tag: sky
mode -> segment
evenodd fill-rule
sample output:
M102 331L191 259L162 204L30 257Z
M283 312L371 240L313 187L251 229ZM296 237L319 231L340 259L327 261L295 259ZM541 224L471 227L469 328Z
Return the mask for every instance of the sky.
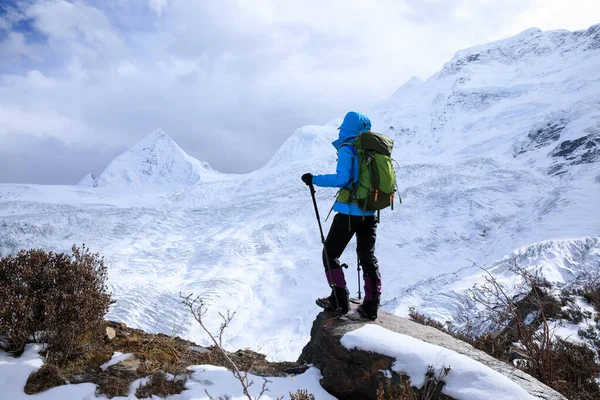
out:
M323 124L352 110L366 112L377 102L390 97L398 87L415 75L427 80L461 49L514 35L529 28L581 30L600 22L600 3L596 0L245 0L99 0L77 1L53 0L0 0L0 183L76 184L87 172L97 175L117 156L157 128L162 128L191 156L210 163L217 170L228 173L244 173L262 167L298 126Z

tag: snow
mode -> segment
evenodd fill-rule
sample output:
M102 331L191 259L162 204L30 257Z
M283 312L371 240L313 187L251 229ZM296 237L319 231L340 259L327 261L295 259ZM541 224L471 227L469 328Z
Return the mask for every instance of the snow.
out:
M194 374L186 386L191 390L187 392L182 393L181 400L209 399L204 392L207 390L209 394L215 398L219 398L219 396L229 395L233 400L238 399L244 399L242 387L229 371L222 367L205 365L193 367ZM321 387L319 382L322 376L319 370L313 367L303 374L297 376L282 378L268 377L268 392L261 398L267 400L274 400L282 396L289 397L290 392L294 393L299 390L306 390L310 393L314 394L316 399L323 400L333 400L336 398L329 394ZM263 382L263 378L249 374L249 380L255 383L250 387L250 392L252 396L256 396L260 393Z
M552 333L553 337L559 337L567 341L581 344L586 342L581 338L579 337L578 332L580 329L584 329L591 325L587 324L575 324L565 321L551 321L548 323L549 331ZM540 328L539 332L543 332L543 328Z
M112 358L107 362L101 365L100 368L103 372L111 366L115 365L127 360L131 359L133 356L133 354L124 354L119 352L115 352Z
M43 364L42 357L38 354L42 347L41 345L27 345L24 353L20 357L15 358L0 350L0 385L3 399L18 400L32 399L33 400L63 400L68 399L79 400L96 398L95 395L96 385L90 383L86 383L74 385L64 385L36 395L26 395L24 392L25 385L30 374L38 370Z
M588 344L586 339L579 336L579 331L585 331L591 328L595 328L596 324L594 320L595 310L593 306L587 303L583 297L579 296L575 296L574 304L568 304L562 308L563 312L570 308L576 310L581 311L584 315L580 323L576 324L568 320L549 321L548 324L550 332L556 337L563 339L570 342L581 344ZM543 328L540 326L540 333Z
M458 400L475 400L486 399L509 400L518 399L523 400L535 399L522 388L505 376L474 360L450 350L424 342L409 336L393 332L375 324L368 324L344 335L341 340L342 345L348 349L356 349L389 356L396 359L392 366L393 371L407 375L410 379L412 385L418 388L422 388L425 382L425 375L429 366L433 367L437 376L446 366L451 368L447 377L443 379L446 383L441 392Z
M391 136L395 142L394 158L399 162L398 181L403 204L383 212L378 231L377 254L383 281L382 309L403 317L412 305L428 316L460 323L476 309L463 292L482 280L483 272L472 264L487 268L509 287L520 282L507 268L511 263L545 273L553 281L568 281L597 266L600 261L600 220L596 214L600 195L600 160L593 152L600 126L600 49L593 29L586 31L527 32L517 37L461 52L437 74L424 81L414 79L368 113L376 129ZM296 130L263 168L244 175L221 174L186 154L165 132L157 131L110 164L91 186L51 186L0 184L0 257L28 247L68 252L74 243L83 243L104 255L109 271L109 284L116 302L107 317L150 332L175 333L203 345L211 344L179 301L179 293L202 295L208 308L207 323L216 330L221 322L217 312L237 312L224 340L226 349L250 348L265 353L270 360L295 360L310 337L311 324L319 310L313 299L329 293L321 260L321 243L309 191L299 179L304 172L333 173L337 154L330 143L336 136L341 118L322 126L308 126ZM335 189L317 189L317 199L323 218L334 201ZM354 240L340 261L355 265ZM356 273L348 270L347 279L352 295L356 290ZM587 136L579 147L572 144Z
M42 345L27 345L25 352L20 357L15 358L0 350L0 385L3 399L18 400L30 399L35 400L79 400L106 399L106 397L95 395L96 385L91 383L71 384L56 387L35 395L26 395L23 390L30 374L38 370L43 364L42 358L39 354ZM186 390L180 394L170 396L169 400L209 400L205 390L215 398L228 396L233 400L244 399L241 385L226 368L208 365L190 366L192 373L186 384ZM293 377L267 377L269 391L262 398L266 400L273 400L281 396L288 396L290 392L294 393L299 390L306 390L320 400L336 399L320 386L319 381L322 377L319 370L313 367L309 369L304 373ZM257 396L262 388L263 378L249 374L249 381L254 382L250 389L251 396ZM148 378L133 381L129 397L114 397L115 400L136 399L135 392L139 386L146 382ZM117 352L111 361L105 365L122 361L126 359L124 355Z

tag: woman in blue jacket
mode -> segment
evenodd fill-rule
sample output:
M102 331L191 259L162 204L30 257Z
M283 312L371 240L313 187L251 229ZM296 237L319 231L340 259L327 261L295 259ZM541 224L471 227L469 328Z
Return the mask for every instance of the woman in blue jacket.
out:
M325 241L323 252L323 261L328 282L332 289L331 296L317 300L317 304L327 310L339 310L345 315L349 310L349 294L339 258L352 238L356 233L359 262L363 269L365 296L364 302L358 307L358 311L362 316L373 320L377 318L377 312L381 291L381 281L375 251L377 220L375 211L363 211L351 198L347 204L336 200L332 210L336 212L329 232ZM338 153L338 160L335 174L319 175L314 176L309 173L303 175L302 180L308 185L343 188L351 189L358 180L358 159L355 148L352 144L359 134L371 130L371 122L365 115L354 112L348 112L345 117L343 122L339 129L339 138L332 143Z

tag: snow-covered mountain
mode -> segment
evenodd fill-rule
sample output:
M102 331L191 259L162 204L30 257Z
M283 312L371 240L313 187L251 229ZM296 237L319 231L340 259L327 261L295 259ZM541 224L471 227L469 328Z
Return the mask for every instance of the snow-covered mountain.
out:
M151 192L192 185L202 181L218 179L218 173L207 164L187 155L162 129L158 129L135 145L129 150L119 156L109 165L99 177L93 180L91 186L96 187L107 187L113 189L124 190L147 191ZM79 185L85 185L91 182L87 176Z
M89 173L83 177L77 185L83 187L93 187L95 183L96 179L92 173Z
M533 28L511 38L461 51L436 74L425 82L415 77L396 91L392 98L377 105L378 127L396 138L399 156L414 163L405 167L406 198L418 193L429 197L415 222L420 225L431 222L431 218L419 221L425 213L433 211L438 215L437 221L427 231L438 237L435 254L442 240L457 241L456 256L448 256L448 263L462 257L464 269L424 280L401 291L396 298L387 304L388 309L403 315L411 305L430 316L459 323L473 312L473 304L466 299L463 292L482 280L483 272L470 261L489 267L498 275L503 275L509 263L532 270L539 270L553 281L563 283L600 267L598 239L600 235L600 218L597 214L600 192L600 24L585 31L574 32L564 31L542 32ZM506 281L508 286L514 285L519 278L512 276ZM432 243L421 247L426 251ZM406 209L414 204L407 201Z
M377 129L395 138L395 159L399 162L398 181L404 205L382 213L377 249L383 281L383 308L401 315L413 304L434 316L460 321L466 311L459 292L481 278L473 263L502 272L503 257L516 258L522 265L543 267L551 279L566 279L598 265L600 167L600 25L581 32L529 30L513 38L461 51L438 73L424 81L415 77L368 113ZM178 332L202 343L205 339L177 300L180 292L204 296L211 313L207 319L218 328L218 311L238 311L226 339L231 348L251 347L264 352L272 359L295 359L308 338L311 324L318 310L313 299L328 292L321 263L319 235L309 192L299 179L303 172L333 173L336 155L329 142L336 138L339 118L323 126L298 128L262 169L240 176L218 174L186 154L162 132L155 133L115 160L95 182L96 187L58 187L27 185L0 185L0 256L29 246L68 251L73 243L84 243L107 257L110 284L118 301L108 316L150 331ZM323 217L333 202L334 190L318 189L317 198ZM352 243L342 258L352 266L356 262ZM356 290L356 270L346 273L351 292ZM540 256L530 257L528 249L539 249Z
M598 68L598 50L600 46L600 24L585 31L576 32L562 31L542 32L536 29L531 29L509 39L461 51L434 76L424 82L415 77L402 87L388 100L378 105L380 127L387 132L396 132L402 146L417 147L420 155L430 159L434 156L448 153L464 158L488 156L513 158L516 163L539 170L545 168L548 173L556 175L569 171L565 166L595 163L600 157L600 128L598 104L600 72Z

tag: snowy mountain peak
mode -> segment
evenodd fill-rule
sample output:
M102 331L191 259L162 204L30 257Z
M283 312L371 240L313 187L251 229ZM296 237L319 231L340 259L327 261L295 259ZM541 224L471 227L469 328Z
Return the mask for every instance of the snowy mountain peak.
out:
M83 177L79 182L77 185L78 186L86 187L90 187L94 186L95 180L95 178L93 174L91 173L89 173Z
M413 76L413 77L403 85L402 84L401 88L411 88L419 85L424 82L423 81L420 77L416 76Z
M342 121L340 118L336 118L324 126L305 126L296 130L277 151L270 161L267 163L266 168L274 167L292 162L303 161L331 156L333 149L330 143L338 137L338 128Z
M417 76L413 76L413 77L397 89L393 96L392 97L398 96L399 95L405 91L413 89L417 87L422 84L423 84L423 80L419 77Z
M149 191L169 190L176 187L193 185L206 180L212 180L219 174L206 163L199 161L185 153L169 135L161 129L157 129L135 145L129 150L117 157L95 181L94 186L99 187L108 187L116 189L129 189Z
M144 152L158 152L163 151L169 148L176 150L182 151L175 141L164 131L162 129L158 128L133 146L130 151L139 153Z
M592 26L586 30L579 31L557 30L544 32L537 28L532 28L512 37L458 51L450 62L445 64L442 70L442 75L460 72L465 66L473 64L483 64L494 62L506 65L513 65L540 57L555 54L562 56L573 51L588 51L600 48L600 24Z

